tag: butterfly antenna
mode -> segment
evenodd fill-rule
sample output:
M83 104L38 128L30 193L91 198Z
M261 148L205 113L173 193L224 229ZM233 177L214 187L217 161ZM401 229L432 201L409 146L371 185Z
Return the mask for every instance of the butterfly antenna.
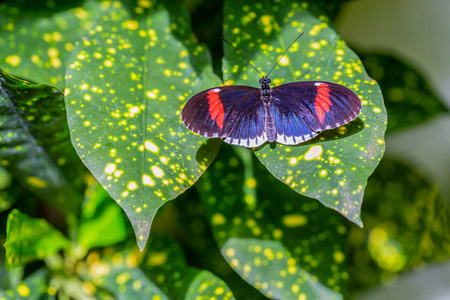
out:
M284 56L292 45L304 34L302 32L287 48L283 54L278 60L272 68L267 74L266 77L270 76L269 75L278 64L280 61Z
M264 78L264 77L261 72L256 69L256 68L238 49L225 39L226 38L221 37L221 39L227 43L239 53L253 68L254 69L259 73L262 78Z

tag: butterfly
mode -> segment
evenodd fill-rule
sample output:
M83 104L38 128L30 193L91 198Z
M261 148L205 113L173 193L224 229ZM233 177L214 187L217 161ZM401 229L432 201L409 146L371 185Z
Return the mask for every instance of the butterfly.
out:
M185 126L194 133L211 138L222 138L226 143L251 148L260 146L267 142L271 143L275 142L286 145L295 145L306 141L318 135L321 131L337 128L355 119L361 111L361 102L358 96L351 90L343 85L322 81L305 81L289 83L274 87L270 87L271 80L267 77L287 51L290 45L268 74L264 76L244 57L249 63L262 77L259 82L262 87L258 88L238 85L215 87L201 92L193 96L184 107L181 114L181 118ZM234 48L242 55L239 50L228 42L224 40ZM301 34L291 45L299 38Z

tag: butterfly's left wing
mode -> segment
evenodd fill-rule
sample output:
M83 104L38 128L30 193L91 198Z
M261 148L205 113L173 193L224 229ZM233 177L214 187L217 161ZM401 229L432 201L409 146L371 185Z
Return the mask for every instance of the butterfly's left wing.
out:
M273 88L271 93L272 99L271 113L272 113L277 131L277 137L276 142L291 145L300 143L312 138L322 131L339 127L355 119L361 109L361 102L358 96L351 90L341 85L327 82L307 81L286 84Z
M246 86L224 86L203 91L197 94L190 99L183 109L181 117L183 122L187 128L196 133L207 137L216 138L222 138L226 143L248 147L257 147L263 144L267 139L264 129L264 110L261 99L261 94L260 89Z

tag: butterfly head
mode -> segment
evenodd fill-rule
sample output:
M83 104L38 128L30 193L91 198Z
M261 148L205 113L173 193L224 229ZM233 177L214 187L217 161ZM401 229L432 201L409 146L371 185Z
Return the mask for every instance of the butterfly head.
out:
M259 82L261 84L261 88L269 88L269 86L271 82L271 80L269 78L265 77L264 77L260 79Z

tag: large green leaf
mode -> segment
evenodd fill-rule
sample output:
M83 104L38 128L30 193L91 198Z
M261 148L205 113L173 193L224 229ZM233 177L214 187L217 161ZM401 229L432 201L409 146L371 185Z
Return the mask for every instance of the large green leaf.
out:
M84 31L89 29L94 17L102 10L102 2L89 0L85 1L80 0L72 1L53 1L13 0L0 4L0 46L2 50L0 54L0 64L7 72L36 82L50 84L63 90L65 86L64 78L69 54L73 49L75 43Z
M385 54L370 53L361 55L361 59L369 74L379 83L382 88L388 114L389 122L387 128L387 133L403 129L425 122L441 113L449 112L449 110L430 86L425 77L421 75L419 71L393 56Z
M346 86L353 90L362 100L362 111L358 118L349 124L321 134L313 140L296 146L266 145L255 152L257 156L273 175L299 193L319 200L325 205L338 211L352 221L361 226L360 211L362 199L368 176L373 172L384 152L384 133L386 129L386 113L379 87L375 81L368 77L359 59L345 44L327 22L327 16L321 15L317 18L310 13L308 3L284 1L249 2L240 0L230 0L225 2L225 14L224 36L243 52L261 72L268 72L289 44L303 31L304 34L290 49L284 58L270 75L274 86L289 82L308 80L321 80L335 82ZM223 71L226 84L258 85L258 74L230 47L226 47Z
M52 87L44 84L38 85L8 75L0 69L0 155L2 164L9 173L15 177L17 181L42 199L54 205L64 212L72 211L76 209L75 193L73 187L77 184L82 169L82 165L70 142L62 92ZM65 171L70 168L70 172Z
M349 263L349 274L352 279L348 288L349 293L354 294L379 285L383 281L395 279L397 274L415 268L421 268L425 263L447 261L450 257L450 229L449 225L450 215L449 209L436 187L419 171L398 160L384 158L380 165L369 180L369 184L365 194L365 229L351 227L348 235Z
M41 260L63 249L66 249L70 244L69 240L44 219L36 219L28 216L15 209L9 213L6 232L7 236L5 244L6 254L6 268L9 269L24 265L30 261Z
M199 181L199 192L206 207L215 238L223 255L233 269L237 272L248 282L267 296L276 299L296 299L304 297L315 299L340 299L347 273L344 269L345 256L343 243L346 230L342 223L343 218L315 201L300 195L278 181L262 166L248 149L234 147L238 156L228 146L224 146L213 164Z
M219 84L218 78L212 73L207 52L203 46L196 43L191 34L183 6L173 1L156 5L149 1L138 1L136 5L124 5L121 1L106 2L109 7L94 23L93 28L75 48L67 72L66 105L73 144L82 160L108 192L126 212L134 228L139 246L142 250L149 235L151 223L158 209L167 201L174 198L194 183L215 156L219 144L213 141L204 143L205 139L192 135L180 121L181 108L185 100L196 91Z

